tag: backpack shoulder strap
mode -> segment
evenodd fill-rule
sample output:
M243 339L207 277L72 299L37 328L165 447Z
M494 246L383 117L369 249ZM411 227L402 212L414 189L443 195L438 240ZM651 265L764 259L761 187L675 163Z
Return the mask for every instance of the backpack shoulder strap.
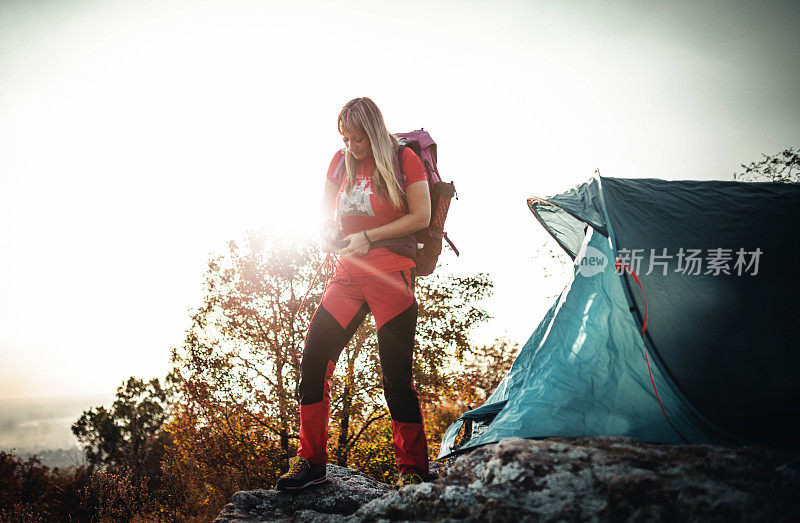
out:
M407 146L406 141L400 139L399 144L397 160L398 170L396 174L402 190L405 191L406 179L405 174L403 168L403 155L404 151Z
M345 169L345 150L341 149L339 152L339 156L337 165L334 172L334 179L337 186L341 186L344 179Z

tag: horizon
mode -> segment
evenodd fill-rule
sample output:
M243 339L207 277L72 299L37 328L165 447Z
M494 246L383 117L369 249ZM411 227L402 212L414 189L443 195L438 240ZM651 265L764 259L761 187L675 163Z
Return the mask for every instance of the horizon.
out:
M71 425L76 422L83 412L101 405L109 406L114 399L113 394L102 393L100 394L10 399L0 399L0 451L12 452L20 456L38 454L47 451L70 451L80 448L77 441L71 430ZM66 455L58 455L51 456L46 464L64 466Z

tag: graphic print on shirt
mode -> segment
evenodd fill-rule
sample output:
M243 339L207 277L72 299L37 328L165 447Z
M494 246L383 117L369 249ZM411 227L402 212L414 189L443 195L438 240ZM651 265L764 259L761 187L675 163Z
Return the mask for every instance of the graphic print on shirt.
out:
M371 180L367 178L361 178L353 186L349 194L341 193L339 204L339 213L342 215L360 215L373 216L375 215L372 207L370 197L373 193L371 185Z

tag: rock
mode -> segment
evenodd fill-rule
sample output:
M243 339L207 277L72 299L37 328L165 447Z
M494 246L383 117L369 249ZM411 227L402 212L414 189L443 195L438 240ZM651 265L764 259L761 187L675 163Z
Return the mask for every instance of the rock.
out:
M327 470L328 482L304 490L294 494L282 493L275 490L258 490L237 492L215 521L223 522L234 521L289 521L291 517L296 521L329 521L324 518L324 514L335 514L341 516L349 515L370 501L383 495L392 490L390 486L376 481L357 471L329 464Z
M628 520L667 521L682 520L729 521L800 521L800 480L797 455L760 448L650 445L626 438L586 438L530 440L512 438L473 450L445 464L436 482L408 486L396 492L351 470L329 466L330 484L293 497L273 491L238 492L222 513L219 520L290 520L298 522L448 521L609 521Z

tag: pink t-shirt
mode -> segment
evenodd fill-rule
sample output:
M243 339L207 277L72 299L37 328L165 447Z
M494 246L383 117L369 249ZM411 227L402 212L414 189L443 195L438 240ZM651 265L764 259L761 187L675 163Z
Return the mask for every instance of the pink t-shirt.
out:
M395 208L388 199L381 198L372 188L372 171L374 167L374 159L370 158L356 162L356 173L353 186L348 194L344 194L344 181L339 188L333 204L334 212L339 218L344 236L358 232L372 229L392 222L407 214L406 206ZM343 256L339 259L346 274L357 275L393 272L416 267L412 259L393 252L387 247L372 248L365 256ZM414 183L427 180L421 161L414 151L407 147L403 149L402 164L406 187ZM327 178L336 185L335 171L339 161L340 152L336 152L328 169Z

